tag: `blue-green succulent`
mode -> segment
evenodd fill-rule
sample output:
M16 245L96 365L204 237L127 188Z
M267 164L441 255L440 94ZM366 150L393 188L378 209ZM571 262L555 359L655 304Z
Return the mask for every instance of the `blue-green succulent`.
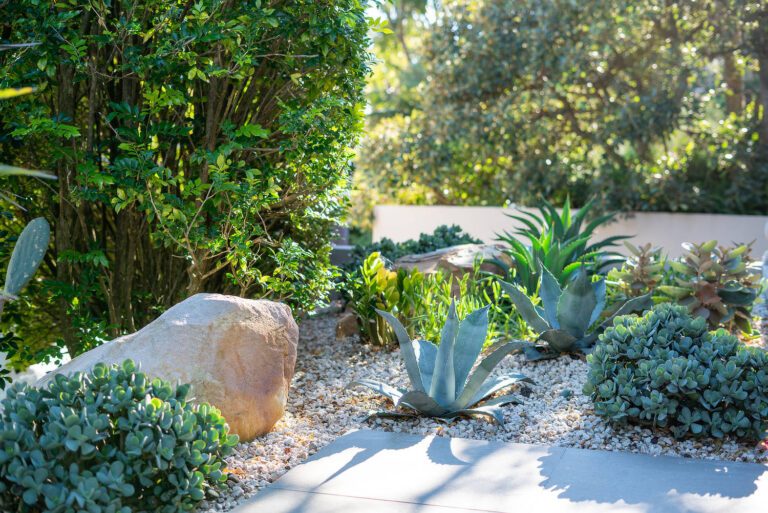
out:
M521 316L538 334L537 345L522 348L529 360L553 358L563 353L585 351L593 345L604 328L610 324L614 317L636 311L641 311L652 307L653 301L649 294L627 300L603 323L598 322L606 303L606 286L604 278L592 281L584 268L578 270L575 277L562 290L556 278L544 267L540 279L539 293L543 306L536 306L523 289L518 286L501 281L501 285L510 297Z
M692 317L685 306L660 303L641 317L629 316L620 317L600 337L592 353L587 358L590 367L587 382L583 390L593 400L595 412L618 425L632 423L669 428L676 437L709 435L720 438L727 435L738 438L763 439L768 431L768 355L764 349L745 345L725 330L709 331L706 318Z
M485 342L488 328L488 306L474 311L459 322L455 304L451 302L448 315L442 330L439 346L424 340L411 340L406 330L396 318L387 312L378 311L379 315L385 318L396 334L412 390L397 388L384 383L363 379L352 381L347 387L364 386L389 398L394 404L394 411L374 412L371 416L388 417L409 417L415 414L396 412L402 405L419 414L449 420L462 415L485 415L503 425L503 415L501 406L519 401L511 394L494 398L477 405L492 395L522 381L533 383L530 379L520 374L507 374L488 379L493 370L506 355L529 344L520 340L504 343L496 348L472 370Z
M222 457L230 453L238 438L228 434L228 428L219 411L206 404L194 405L189 402L189 385L174 386L159 379L151 380L135 370L133 362L127 359L120 367L97 364L89 374L76 373L71 376L57 375L47 387L39 388L25 384L14 384L3 401L0 416L0 511L62 513L129 513L150 512L171 513L190 510L207 495L215 497L227 478L223 468Z

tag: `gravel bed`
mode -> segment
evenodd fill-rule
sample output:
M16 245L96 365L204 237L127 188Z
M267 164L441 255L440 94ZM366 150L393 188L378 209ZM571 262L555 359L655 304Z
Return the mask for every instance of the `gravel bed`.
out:
M730 440L707 439L678 441L662 432L638 427L615 429L594 413L591 402L581 391L587 375L586 361L567 357L536 363L528 363L519 355L508 356L495 372L522 372L538 384L518 386L516 392L523 400L522 404L505 406L504 414L506 429L492 423L484 417L459 420L448 424L431 419L398 420L380 419L362 422L369 411L391 409L391 403L362 388L344 391L344 387L352 378L372 378L398 386L407 384L407 378L398 353L362 344L354 336L336 342L334 334L336 315L326 315L301 322L296 370L285 415L270 433L251 442L240 444L226 462L230 473L229 491L215 502L201 502L198 512L228 511L350 429L361 428L429 435L633 452L656 455L664 454L689 458L727 460L768 463L768 447L765 443L748 444Z

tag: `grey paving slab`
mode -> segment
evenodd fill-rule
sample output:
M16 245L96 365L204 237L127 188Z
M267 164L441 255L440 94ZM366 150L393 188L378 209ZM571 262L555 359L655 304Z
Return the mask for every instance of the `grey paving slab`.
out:
M344 435L236 509L235 513L322 513L327 512L372 513L444 513L466 511L509 513L529 510L535 513L609 512L656 513L676 512L731 513L768 512L768 466L734 462L696 460L673 457L482 441L360 430Z

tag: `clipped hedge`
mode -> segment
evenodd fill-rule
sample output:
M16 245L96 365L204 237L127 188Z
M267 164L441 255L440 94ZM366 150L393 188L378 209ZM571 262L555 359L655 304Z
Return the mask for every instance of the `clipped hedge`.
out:
M216 488L223 488L226 477L222 469L222 456L229 454L238 440L237 435L228 435L228 428L219 411L207 404L193 405L189 403L189 385L181 385L174 389L168 382L157 379L150 381L146 375L135 371L134 363L128 359L120 366L98 364L89 374L77 373L71 376L57 375L49 386L40 389L26 384L16 384L9 391L0 415L0 511L72 513L86 511L93 513L177 512L191 510L207 494L216 495Z
M719 438L727 435L740 438L762 439L768 430L768 357L765 350L744 345L734 336L722 329L709 332L705 318L692 318L685 307L660 303L642 317L630 316L619 317L601 336L592 354L587 357L590 367L584 393L591 397L596 412L618 425L637 423L671 429L675 437L710 435Z

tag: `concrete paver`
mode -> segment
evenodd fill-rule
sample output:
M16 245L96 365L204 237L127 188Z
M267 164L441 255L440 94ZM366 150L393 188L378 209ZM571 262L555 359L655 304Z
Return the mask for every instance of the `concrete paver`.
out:
M359 430L341 437L236 509L234 513L323 513L327 512L364 513L431 513L472 512L518 513L522 511L567 513L576 512L628 512L637 513L718 512L739 513L768 512L768 465L703 460L557 447L506 443Z

